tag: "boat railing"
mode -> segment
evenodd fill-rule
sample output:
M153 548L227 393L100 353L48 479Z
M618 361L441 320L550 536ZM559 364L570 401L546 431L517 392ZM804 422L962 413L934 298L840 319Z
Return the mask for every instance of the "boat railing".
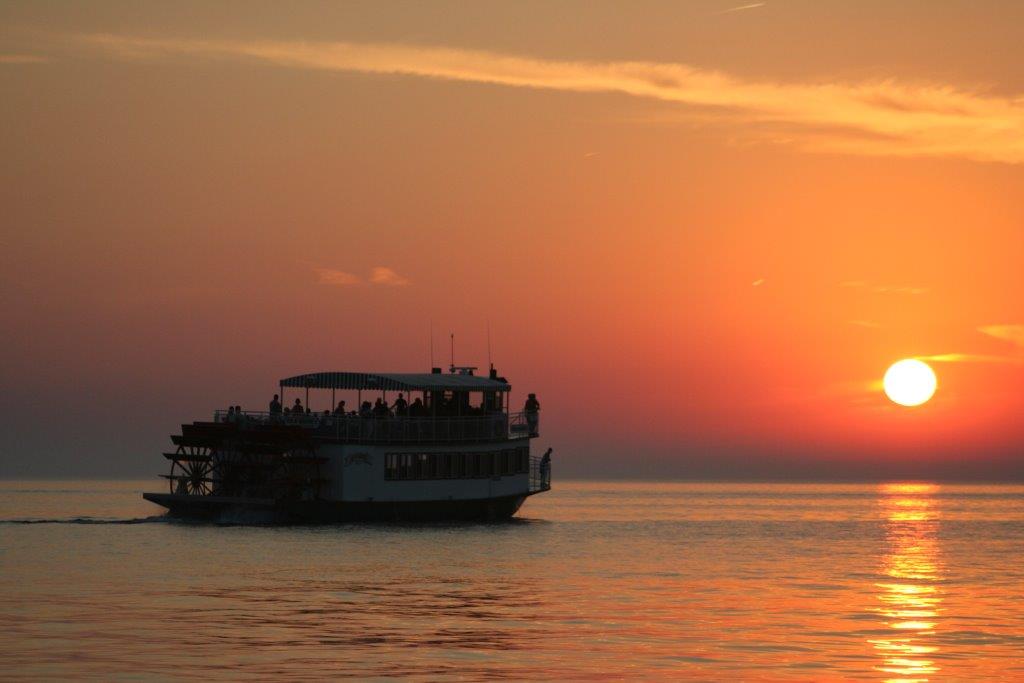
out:
M261 411L240 411L217 410L214 414L214 422L234 422L243 427L263 425L292 425L311 430L318 436L335 438L342 441L361 442L426 442L475 441L501 439L517 439L537 435L537 413L497 413L475 416L389 416L385 417L312 413L294 415Z

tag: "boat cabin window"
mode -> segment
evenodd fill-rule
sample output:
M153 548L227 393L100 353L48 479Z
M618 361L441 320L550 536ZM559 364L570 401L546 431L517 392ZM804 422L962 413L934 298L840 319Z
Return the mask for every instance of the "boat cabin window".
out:
M469 453L461 452L421 453L391 453L385 455L385 480L394 480L469 479L529 473L529 450L526 446L498 451Z

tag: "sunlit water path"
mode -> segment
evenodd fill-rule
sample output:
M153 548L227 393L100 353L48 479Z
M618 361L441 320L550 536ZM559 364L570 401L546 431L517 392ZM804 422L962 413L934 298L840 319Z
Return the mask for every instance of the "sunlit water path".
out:
M167 522L137 496L150 482L2 482L0 497L0 678L241 678L322 680L327 677L515 679L866 680L881 681L1024 680L1024 487L913 484L845 485L559 483L551 493L528 500L516 522L493 525L280 527L213 526Z

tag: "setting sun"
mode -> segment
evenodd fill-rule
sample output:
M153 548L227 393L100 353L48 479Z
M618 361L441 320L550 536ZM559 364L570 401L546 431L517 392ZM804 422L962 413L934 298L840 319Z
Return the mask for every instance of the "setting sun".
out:
M884 376L883 384L886 395L895 403L905 406L918 406L928 401L934 395L937 385L936 375L930 366L920 360L912 359L903 359L891 365Z

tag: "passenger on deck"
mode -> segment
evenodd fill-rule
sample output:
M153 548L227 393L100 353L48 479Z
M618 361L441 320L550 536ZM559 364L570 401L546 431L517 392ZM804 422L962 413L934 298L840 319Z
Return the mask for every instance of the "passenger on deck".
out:
M334 415L339 416L343 416L346 414L345 407L345 401L340 401L334 411Z
M423 417L425 414L425 407L421 399L422 398L417 397L413 402L409 408L409 415L412 417Z
M225 417L224 420L225 423L231 423L235 422L235 415L233 406L229 406L229 408Z
M393 405L394 414L400 417L404 417L407 415L408 405L401 392Z
M275 394L269 406L269 413L272 415L278 415L282 413L282 405L277 394Z
M538 430L540 404L534 393L530 393L526 402L525 401L524 409L531 436L538 436L537 428Z
M378 398L375 403L373 410L373 415L376 417L381 418L390 416L390 411L386 403L385 404L382 398Z
M294 404L292 408L292 415L301 415L305 414L305 410L301 403L301 399L296 398Z
M242 411L241 405L234 406L235 414L235 420L240 423L245 420L245 416Z
M369 401L363 401L360 407L359 414L362 417L372 417L372 407Z

